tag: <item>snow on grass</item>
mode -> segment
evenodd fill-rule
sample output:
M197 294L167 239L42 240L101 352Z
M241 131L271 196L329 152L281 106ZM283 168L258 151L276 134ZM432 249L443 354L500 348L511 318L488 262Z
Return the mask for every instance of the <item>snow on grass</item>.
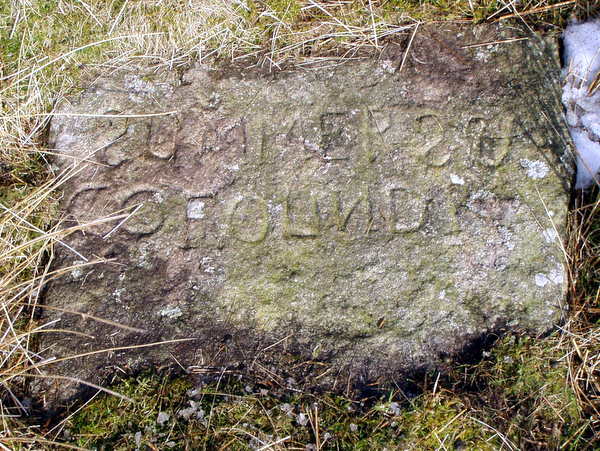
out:
M591 21L583 23L571 23L564 32L565 83L563 87L562 101L566 109L566 114L570 132L578 155L576 188L580 189L589 187L594 181L599 182L597 175L600 168L600 89L596 89L600 68L600 21Z

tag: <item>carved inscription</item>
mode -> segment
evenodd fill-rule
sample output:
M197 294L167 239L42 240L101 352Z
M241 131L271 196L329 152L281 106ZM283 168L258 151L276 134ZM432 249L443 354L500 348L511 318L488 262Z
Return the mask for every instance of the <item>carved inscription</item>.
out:
M515 124L515 120L513 116L500 117L493 118L492 122L500 132L492 133L488 130L491 128L490 121L483 117L473 117L468 121L466 131L467 137L471 139L472 150L478 157L480 163L485 166L492 167L498 167L503 161L510 149L514 137Z
M136 212L131 219L124 223L123 228L129 233L141 235L146 235L154 233L162 226L164 219L164 214L160 206L163 200L163 196L161 192L151 186L139 185L122 192L119 197L121 208L125 208L132 207L136 209Z
M425 158L428 164L435 167L443 166L450 160L451 154L448 148L447 142L445 138L445 134L444 119L435 114L426 113L417 117L415 121L415 130L417 133L420 152Z
M199 156L203 156L212 153L229 151L239 156L245 152L246 146L246 127L244 119L218 119L206 118L196 113L190 113L181 118L181 125L179 129L175 140L177 145L186 150L190 150ZM197 126L198 122L204 125L201 127Z
M104 207L109 207L102 204L101 196L99 196L99 193L110 188L108 184L87 183L81 186L72 193L67 199L66 204L69 211L73 212L71 215L73 219L79 223L85 223L97 219L97 214L89 213L95 211L103 212L106 214L111 212Z
M356 112L345 112L341 113L328 113L321 115L321 148L324 154L330 157L343 157L347 150L357 145L359 141L360 129L359 120L361 115Z
M98 151L98 159L104 164L115 167L118 166L129 158L125 149L125 143L132 132L132 126L128 123L127 119L117 118L112 118L108 122L109 128L106 137L108 140Z
M390 231L393 233L406 233L418 230L423 224L425 220L425 216L428 200L420 198L406 188L394 188L389 191L390 211Z
M211 197L176 198L169 203L169 216L165 215L165 200L168 195L165 191L141 184L114 195L120 208L133 210L133 215L123 225L121 229L131 234L141 236L150 235L164 228L166 223L177 225L177 221L166 221L172 217L185 217L182 230L175 229L168 231L180 248L198 248L225 231L227 236L244 243L257 244L269 237L280 237L286 239L314 239L326 235L334 235L351 239L375 233L383 233L393 235L417 232L426 223L429 198L408 188L392 188L382 193L369 190L352 195L339 191L312 193L305 190L291 191L284 196L275 196L269 200L253 194L238 195L232 199L219 199L219 195ZM72 206L82 196L88 198L93 192L107 188L101 185L86 187L71 197ZM183 211L173 211L174 206Z
M184 233L183 241L180 246L185 249L192 248L197 248L205 244L205 240L209 231L209 223L208 212L213 210L215 202L213 198L207 197L193 197L187 200L186 209L186 229Z
M377 122L377 131L384 139L388 145L405 149L416 155L421 163L434 168L446 167L463 158L464 154L471 154L478 164L485 167L497 167L503 163L518 135L514 115L475 115L459 120L448 116L447 112L426 108L403 109L396 111L392 110L391 115L403 127L386 127L383 112L377 112L378 120L385 126L379 127Z
M152 117L148 127L148 150L151 155L159 159L169 159L175 156L175 142L174 137L175 133L175 129L172 118L162 117Z
M232 209L230 220L230 226L232 235L239 240L246 243L260 243L265 239L269 229L269 217L267 205L264 199L257 197L243 197L235 202Z
M319 209L316 198L307 193L298 192L288 193L285 201L283 225L284 229L284 236L287 238L300 237L318 237L321 233L321 219L319 215Z
M392 183L386 166L399 157L397 168L399 174L407 164L404 154L413 155L407 165L422 164L437 171L445 171L462 157L461 147L470 146L466 151L481 166L494 167L503 163L515 138L513 115L499 115L488 118L483 115L472 115L464 122L451 120L445 112L427 108L396 109L392 108L380 110L362 109L321 113L312 127L302 124L302 119L291 119L286 125L287 134L273 134L265 123L255 144L259 165L256 169L261 178L271 178L283 155L302 154L308 148L310 153L336 165L332 171L367 171L366 182L329 183L325 188L318 181L303 188L283 190L267 196L248 191L231 190L241 165L230 161L245 155L247 143L246 118L213 117L204 111L192 110L189 114L175 118L157 117L145 121L129 122L125 119L116 120L112 139L98 154L101 161L117 170L126 161L128 168L138 157L188 173L190 167L196 167L197 181L215 180L209 187L191 194L189 187L173 190L148 183L137 183L110 196L114 209L129 209L135 213L122 225L122 231L139 236L148 236L168 227L179 249L199 248L227 237L248 244L258 244L267 239L314 239L334 235L346 240L382 233L395 236L417 232L427 225L431 196L419 191L418 185ZM86 211L86 205L94 205L99 192L111 188L105 184L85 185L67 199L68 208L73 211ZM449 233L461 232L457 213L462 205L446 201L434 208L443 212ZM144 154L128 153L128 145L141 139L144 143ZM462 177L451 173L455 186L465 184ZM163 203L170 195L180 199L165 207ZM381 174L388 174L386 183L376 181ZM180 224L169 217L179 215L184 219ZM174 213L172 209L180 207L182 211ZM301 149L293 147L302 142ZM328 166L321 169L326 175ZM157 171L157 180L163 172Z

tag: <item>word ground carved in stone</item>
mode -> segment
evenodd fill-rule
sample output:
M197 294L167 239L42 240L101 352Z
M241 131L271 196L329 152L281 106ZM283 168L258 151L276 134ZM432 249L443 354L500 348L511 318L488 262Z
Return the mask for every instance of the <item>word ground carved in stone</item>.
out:
M565 283L560 247L569 196L571 165L563 139L560 107L552 93L556 64L550 47L533 40L469 47L473 44L506 40L513 35L492 27L448 30L443 49L425 30L416 37L402 72L393 71L394 51L378 59L326 68L271 74L199 67L186 72L181 79L168 74L143 77L128 72L101 79L61 110L69 114L53 119L50 144L61 154L55 161L57 169L79 168L65 186L63 204L68 224L82 223L120 211L134 212L125 222L98 224L67 237L68 244L88 258L110 258L107 263L81 268L52 283L45 300L49 305L82 312L145 330L137 333L50 310L47 318L61 318L62 324L96 337L49 338L49 346L58 353L193 336L197 341L120 355L103 354L92 357L85 365L66 364L61 368L84 378L108 374L121 357L133 368L145 363L163 364L175 357L180 365L239 365L265 357L260 350L286 336L300 354L318 358L314 351L345 368L361 370L360 374L385 374L435 365L442 355L455 353L481 335L504 327L541 332L559 322ZM57 248L56 267L76 264L80 258L65 248Z

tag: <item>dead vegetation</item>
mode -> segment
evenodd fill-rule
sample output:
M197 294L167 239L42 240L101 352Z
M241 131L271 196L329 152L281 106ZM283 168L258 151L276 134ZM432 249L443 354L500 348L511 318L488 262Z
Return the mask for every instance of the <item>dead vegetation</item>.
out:
M48 160L53 150L46 147L45 134L55 104L65 93L75 93L83 79L89 79L96 71L141 64L160 69L182 69L192 62L215 58L240 64L249 61L267 68L287 65L333 64L340 58L353 58L384 49L389 40L402 37L408 40L423 22L450 20L468 22L517 20L547 32L560 32L570 14L585 17L598 13L596 1L428 0L235 0L228 2L193 0L121 0L93 2L82 0L9 0L0 4L0 269L0 418L2 422L0 445L3 449L52 447L56 436L42 426L24 421L33 411L26 395L28 378L51 377L45 370L57 356L48 355L40 337L58 324L40 324L35 316L45 282L58 275L49 271L53 247L61 245L61 239L69 230L59 230L60 217L57 207L61 186L70 174L56 174ZM520 342L493 354L478 366L463 368L447 380L444 390L436 390L437 384L425 384L425 396L400 415L430 426L430 431L420 431L428 440L438 434L439 441L422 442L423 448L458 449L464 438L444 441L460 418L473 418L469 423L492 432L495 442L507 449L582 449L593 446L599 420L600 306L598 302L600 225L596 192L576 201L568 238L571 317L559 333L538 342ZM511 391L515 384L514 373L545 374L557 368L566 370L565 382L573 391L580 420L576 429L564 433L559 429L575 419L571 403L556 403L558 392L540 389L554 386L556 380L523 385L523 391ZM373 405L355 419L346 419L366 435L374 434L391 421L388 410L379 417ZM324 418L318 409L303 408L313 431L305 438L323 449L327 442L317 426ZM451 403L450 417L441 416L443 424L425 421L418 415L438 414L433 406L446 409ZM288 433L270 441L261 441L263 449L286 448ZM230 436L245 436L241 416L228 426ZM516 352L523 349L534 356L533 361ZM521 363L504 365L506 356L513 360ZM551 417L557 419L554 425L543 424ZM365 446L375 447L382 442L365 442ZM378 421L371 427L368 420L374 416ZM518 421L515 415L536 421ZM492 402L487 412L482 405Z
M570 226L568 246L571 272L569 297L572 314L563 328L562 340L569 371L569 381L582 407L591 417L595 428L600 427L600 374L598 366L600 355L600 332L598 324L600 310L598 306L600 291L600 223L598 193L598 188L595 188L593 193L587 196L581 196L575 200L576 205L572 213L572 222Z

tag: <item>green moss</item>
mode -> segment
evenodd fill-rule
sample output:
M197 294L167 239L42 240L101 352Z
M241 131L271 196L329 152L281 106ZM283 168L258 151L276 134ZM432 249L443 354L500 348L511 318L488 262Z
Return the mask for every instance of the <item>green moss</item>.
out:
M251 444L263 446L279 441L288 448L319 444L325 449L441 449L496 450L509 440L516 448L523 448L529 440L547 444L549 449L556 449L562 444L571 443L573 449L582 442L580 436L586 425L576 407L573 395L565 384L564 366L556 364L554 351L543 341L506 339L500 342L474 375L467 370L460 376L464 383L468 374L478 379L483 373L492 383L488 388L473 394L450 391L446 387L457 383L441 380L434 391L428 390L410 401L400 392L394 391L370 404L329 393L315 397L311 394L272 388L255 380L220 377L218 382L196 386L188 379L145 375L119 383L115 390L134 399L132 403L101 394L68 421L68 432L77 445L107 449L132 449L138 433L141 446L178 449L208 448L247 449ZM495 398L499 395L513 403L504 407L506 411L498 411ZM169 417L163 425L157 422L161 411ZM540 420L546 428L545 436L540 436ZM511 416L510 424L501 423L504 416Z
M510 336L499 341L486 359L477 366L464 367L457 372L465 371L462 376L472 378L478 388L476 393L470 396L472 402L480 406L483 413L483 419L504 433L506 437L522 448L533 442L545 443L548 449L577 449L582 443L590 425L581 411L572 387L568 382L568 367L564 355L565 350L559 344L558 338L554 336L543 339Z
M229 379L194 390L188 380L143 376L122 382L115 390L134 398L133 403L102 395L86 406L69 421L68 428L72 440L79 446L118 449L131 449L136 446L135 437L137 432L141 446L179 449L205 447L209 449L246 449L252 444L263 446L280 440L287 448L316 444L328 449L397 449L407 446L416 446L420 449L438 449L441 441L451 446L461 441L470 449L496 449L501 443L485 427L465 415L465 406L455 399L441 394L420 398L403 408L390 397L370 408L341 396L328 394L315 398L307 394L273 392ZM161 412L168 414L169 418L162 426L156 422ZM182 410L191 408L192 412L186 419Z
M497 17L514 13L514 10L506 10L503 2L496 0L390 0L382 3L383 13L388 15L401 14L409 16L414 19L428 21L438 19L443 19L447 20L463 18L472 19L476 22L481 22L492 16ZM541 24L550 22L558 26L564 26L569 15L576 8L568 7L560 7L545 13L541 12L535 15L523 16L533 24ZM544 6L560 5L561 0L548 0L544 2ZM524 5L525 10L530 9L531 5Z
M269 11L269 8L275 15L278 19L282 21L291 23L295 22L299 15L301 11L302 2L295 0L266 0L264 3Z
M564 427L563 433L568 436L581 426L581 415L576 398L571 387L567 383L567 370L562 349L532 338L524 337L518 340L512 337L501 341L493 351L491 363L488 363L492 376L491 385L497 389L501 389L506 398L523 405L523 415L524 427L534 429L536 421L548 424L562 423ZM536 413L527 419L525 412L531 411Z
M501 447L501 439L490 429L469 414L469 410L459 398L448 393L441 393L437 395L422 396L411 408L404 411L401 416L402 424L405 429L404 443L408 446L415 446L415 449L425 449L429 450L438 449L444 445L449 449L455 449L460 448L472 450L495 450Z
M192 387L189 382L182 379L170 380L166 377L162 378L144 375L134 379L126 380L116 388L123 395L134 398L135 402L131 403L112 396L101 396L95 401L91 403L71 420L70 424L71 432L77 444L81 446L87 446L91 445L103 447L108 446L112 449L132 449L135 445L135 432L142 431L141 445L155 444L163 447L173 438L183 440L186 429L182 426L173 428L171 424L162 426L157 423L157 419L160 412L165 412L174 418L176 414L175 409L185 403L186 391Z

